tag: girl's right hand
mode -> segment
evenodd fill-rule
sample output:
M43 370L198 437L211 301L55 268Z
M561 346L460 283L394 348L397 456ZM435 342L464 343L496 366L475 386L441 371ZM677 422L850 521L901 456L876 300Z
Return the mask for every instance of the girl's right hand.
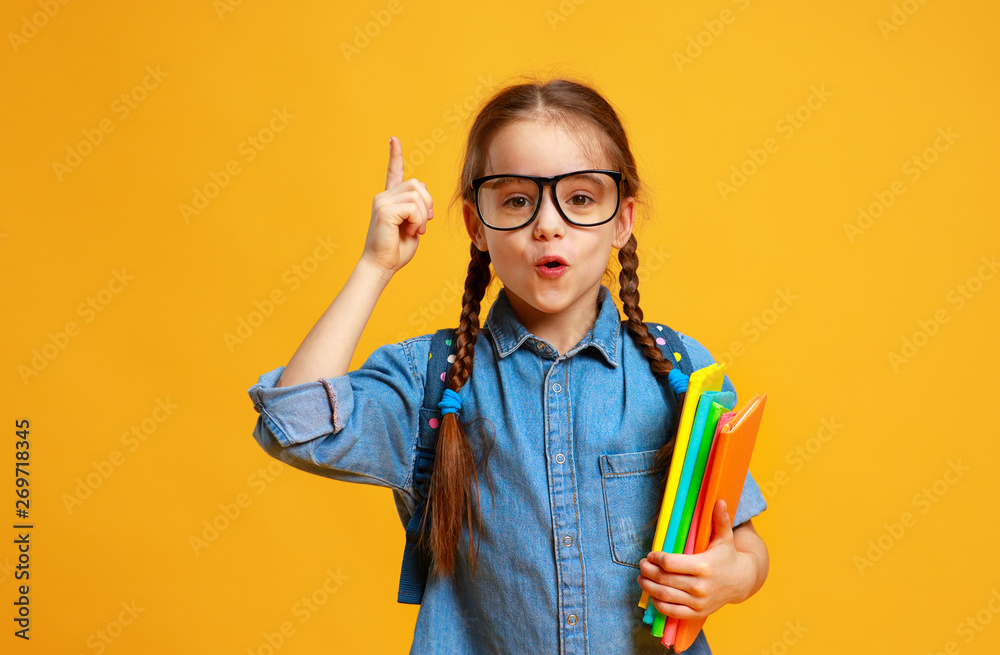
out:
M427 221L433 218L433 201L424 183L412 178L404 181L402 148L398 139L390 136L390 152L385 191L378 193L373 200L371 220L362 257L390 276L407 264L414 255L420 237L426 230Z

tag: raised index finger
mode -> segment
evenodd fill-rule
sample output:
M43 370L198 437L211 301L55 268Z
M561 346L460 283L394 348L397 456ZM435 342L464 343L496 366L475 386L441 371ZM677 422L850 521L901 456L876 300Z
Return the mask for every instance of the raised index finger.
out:
M404 177L402 150L400 141L391 135L390 140L390 154L386 180L386 185L385 189L388 190L402 182Z

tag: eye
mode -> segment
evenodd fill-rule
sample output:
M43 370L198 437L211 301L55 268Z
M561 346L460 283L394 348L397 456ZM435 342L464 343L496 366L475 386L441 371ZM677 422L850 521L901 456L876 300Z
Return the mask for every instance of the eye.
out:
M516 209L522 209L530 206L526 197L520 196L511 198L507 199L504 204Z
M587 204L591 204L595 201L588 196L583 194L575 194L569 198L569 204L573 206L580 207L586 206ZM577 202L580 198L584 202Z

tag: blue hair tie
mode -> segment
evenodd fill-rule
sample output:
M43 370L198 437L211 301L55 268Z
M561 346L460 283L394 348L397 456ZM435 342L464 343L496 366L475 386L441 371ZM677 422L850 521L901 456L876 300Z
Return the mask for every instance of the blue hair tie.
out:
M450 389L445 389L442 400L438 404L438 406L441 411L442 415L450 413L457 413L461 406L461 399L458 393Z
M689 379L687 375L683 374L678 368L674 367L670 371L668 375L668 383L676 395L687 392Z

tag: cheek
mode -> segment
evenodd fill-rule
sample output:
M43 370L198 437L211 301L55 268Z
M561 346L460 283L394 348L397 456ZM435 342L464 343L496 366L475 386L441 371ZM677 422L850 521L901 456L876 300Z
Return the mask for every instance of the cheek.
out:
M501 280L510 279L511 273L516 271L516 263L517 259L511 250L510 245L498 240L488 242L488 248L490 255L492 267L495 273Z

